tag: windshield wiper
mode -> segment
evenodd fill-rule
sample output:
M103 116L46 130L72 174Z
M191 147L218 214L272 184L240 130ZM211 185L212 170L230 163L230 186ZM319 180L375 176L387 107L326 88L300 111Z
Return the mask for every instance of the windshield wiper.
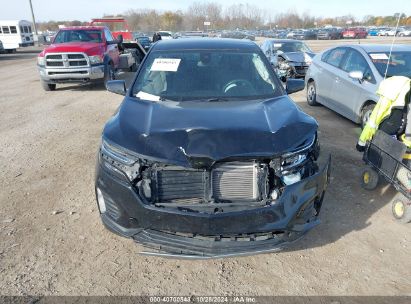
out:
M211 102L218 102L225 101L229 101L229 99L225 98L209 98L211 99L207 99L204 101Z

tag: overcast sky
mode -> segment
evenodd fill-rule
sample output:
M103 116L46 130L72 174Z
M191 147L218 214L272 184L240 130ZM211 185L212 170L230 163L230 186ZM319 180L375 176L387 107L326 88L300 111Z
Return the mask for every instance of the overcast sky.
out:
M332 17L350 14L360 18L366 15L392 15L397 12L405 13L407 15L411 15L411 0L405 0L318 0L250 0L246 1L236 0L212 0L211 2L221 3L223 7L239 3L247 3L256 5L273 15L290 10L294 10L299 13L308 12L312 15L322 17ZM152 0L148 1L138 0L32 0L35 14L37 21L60 20L76 20L87 21L92 18L101 17L105 14L120 14L130 9L151 8L162 10L184 10L192 3L196 0ZM0 20L9 19L24 19L31 20L29 0L11 0L13 1L0 0L2 3L0 11Z

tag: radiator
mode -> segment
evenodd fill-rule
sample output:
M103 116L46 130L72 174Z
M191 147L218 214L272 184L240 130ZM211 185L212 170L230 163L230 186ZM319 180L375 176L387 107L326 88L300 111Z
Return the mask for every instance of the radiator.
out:
M231 163L227 163L220 165L212 170L211 179L212 177L212 189L213 197L217 199L228 200L243 199L256 200L259 198L258 179L258 169L256 163L251 163L233 162Z
M156 171L154 184L156 188L155 200L158 202L200 203L202 201L209 201L213 199L222 201L226 200L230 201L235 200L246 200L255 201L260 199L261 195L261 189L259 189L259 179L263 177L262 171L258 164L254 162L230 162L219 164L213 167L211 171L203 170L188 169L179 167L166 167Z

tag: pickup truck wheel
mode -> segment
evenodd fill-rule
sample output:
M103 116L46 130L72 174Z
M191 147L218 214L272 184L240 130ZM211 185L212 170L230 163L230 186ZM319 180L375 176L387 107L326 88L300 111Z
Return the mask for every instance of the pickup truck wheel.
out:
M112 63L108 63L106 67L104 79L104 86L107 87L107 82L111 80L115 80L115 75L114 68Z
M316 100L316 88L315 83L314 81L310 81L307 85L307 88L306 97L308 105L313 106L317 106L318 104L318 102Z
M56 88L56 84L53 84L47 83L43 81L41 83L44 90L47 91L54 91Z

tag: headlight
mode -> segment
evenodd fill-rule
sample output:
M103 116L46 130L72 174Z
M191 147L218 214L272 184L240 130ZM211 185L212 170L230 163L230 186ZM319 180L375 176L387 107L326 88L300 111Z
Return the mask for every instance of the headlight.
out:
M103 139L100 150L99 159L101 165L106 169L119 178L123 180L125 178L132 182L139 174L140 168L140 162L139 158L135 156L128 150L107 141Z
M290 68L290 64L284 61L281 61L280 63L279 61L278 68L282 70L286 70Z
M38 56L37 59L37 64L41 66L44 66L45 64L45 58L43 57Z
M102 63L103 61L101 57L97 55L95 56L89 56L90 65L91 64L95 64Z
M293 172L309 158L309 154L314 159L318 158L319 150L319 145L317 135L314 135L311 141L305 146L298 150L288 153L284 154L279 158L275 159L271 161L270 165L275 171L277 175L281 176L289 174Z

